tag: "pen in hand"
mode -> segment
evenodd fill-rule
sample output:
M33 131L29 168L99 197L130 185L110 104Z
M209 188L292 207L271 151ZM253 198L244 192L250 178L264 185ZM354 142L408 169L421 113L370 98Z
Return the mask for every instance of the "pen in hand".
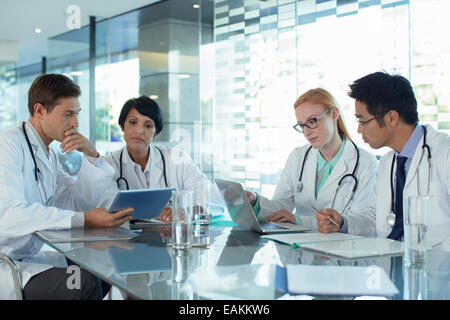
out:
M334 224L338 227L340 228L339 224L330 217L328 217L328 220ZM317 213L321 214L325 214L327 213L323 213L319 210L313 206L312 207Z

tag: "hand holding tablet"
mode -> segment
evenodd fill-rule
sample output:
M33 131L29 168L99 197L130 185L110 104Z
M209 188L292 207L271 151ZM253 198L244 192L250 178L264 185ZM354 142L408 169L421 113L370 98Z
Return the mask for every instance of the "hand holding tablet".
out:
M163 188L161 189L152 189L130 190L123 190L118 192L109 209L107 210L110 212L114 212L128 208L133 208L134 212L132 213L133 219L149 219L158 217L168 203L175 188Z

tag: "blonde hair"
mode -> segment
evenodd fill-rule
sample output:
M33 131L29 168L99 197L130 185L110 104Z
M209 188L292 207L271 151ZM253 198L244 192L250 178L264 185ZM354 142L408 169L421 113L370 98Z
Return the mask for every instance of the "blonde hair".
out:
M301 104L307 101L318 104L322 105L324 110L330 107L337 108L339 111L339 116L337 120L337 126L338 132L341 137L344 136L349 140L352 141L352 140L344 123L343 117L341 115L340 109L336 100L327 90L320 88L314 88L316 89L311 89L304 93L295 101L294 106L294 110Z

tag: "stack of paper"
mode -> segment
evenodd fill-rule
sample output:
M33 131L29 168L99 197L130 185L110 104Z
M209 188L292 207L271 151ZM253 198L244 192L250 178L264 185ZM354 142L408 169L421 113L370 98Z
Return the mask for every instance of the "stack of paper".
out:
M371 257L389 255L400 255L404 253L404 246L402 242L384 238L368 237L364 237L340 233L323 234L321 233L298 233L296 234L282 234L262 236L264 238L284 243L300 248L315 251L348 259L364 258Z
M349 259L363 258L390 255L400 255L404 253L404 247L403 242L385 238L359 238L359 239L335 241L305 244L300 246L303 248Z
M145 228L156 227L165 226L163 227L171 226L171 224L170 223L161 221L154 218L150 218L152 219L142 219L136 220L132 223L130 223L130 229L133 230L137 230Z
M121 240L133 239L137 234L127 229L123 228L111 228L91 229L87 229L81 228L79 229L72 229L53 231L49 230L45 230L36 232L36 235L42 240L48 243L80 242L98 241Z
M375 266L366 267L346 266L335 267L331 266L288 265L287 266L287 282L288 292L292 294L332 295L347 296L359 296L363 295L372 296L391 296L400 293L382 268Z
M312 233L288 233L284 234L266 235L261 237L263 238L273 240L284 243L294 246L303 247L303 245L309 243L326 242L330 241L343 240L358 239L362 238L361 236L345 234L346 233L332 233L328 234L318 233L310 232Z

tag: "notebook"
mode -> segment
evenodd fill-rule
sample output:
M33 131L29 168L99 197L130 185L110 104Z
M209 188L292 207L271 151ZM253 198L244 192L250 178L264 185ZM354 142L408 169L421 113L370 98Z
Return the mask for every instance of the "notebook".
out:
M320 266L298 265L287 265L287 288L289 293L294 294L328 295L349 296L359 296L363 295L372 296L392 296L399 293L398 290L382 268L375 266L364 267L354 266Z
M360 239L333 241L329 242L306 243L301 245L301 248L315 251L348 259L365 258L370 257L392 255L400 255L404 253L404 246L403 242L385 238L358 238Z
M305 244L312 243L324 242L342 240L360 239L364 237L355 235L351 235L343 233L334 233L326 234L315 232L309 232L307 233L300 233L268 235L262 236L262 238L272 240L291 245L295 247L304 247Z
M137 235L137 234L127 229L123 228L110 228L88 229L81 228L77 229L71 229L52 231L54 230L49 230L37 231L35 234L42 240L48 243L80 242L102 241L119 240L126 240L131 239Z
M161 221L156 219L157 218L154 218L150 219L146 219L132 220L130 223L130 229L133 230L137 230L145 228L156 227L164 227L171 226L171 224L170 223Z

